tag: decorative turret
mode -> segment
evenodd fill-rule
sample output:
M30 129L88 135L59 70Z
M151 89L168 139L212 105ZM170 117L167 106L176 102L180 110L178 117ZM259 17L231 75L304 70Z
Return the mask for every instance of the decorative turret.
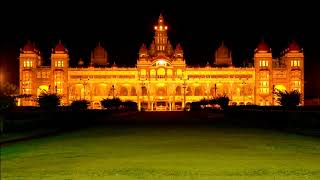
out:
M149 54L152 56L154 56L156 52L155 45L154 41L153 41L150 46L149 50Z
M107 54L107 53L103 47L101 46L100 41L95 49L94 47L94 49L91 54L91 62L90 64L94 66L96 65L100 66L104 66L108 65Z
M269 47L264 41L263 39L258 45L256 49L255 48L255 52L263 52L261 53L266 52L271 52L271 48L269 48Z
M82 66L81 67L84 65L84 62L82 58L80 58L78 62L78 66Z
M61 41L60 39L59 42L54 49L54 53L58 53L56 54L60 53L63 54L68 52L68 51L64 46Z
M141 47L140 48L139 53L139 57L146 57L148 55L148 51L145 44L143 43Z
M166 47L166 53L168 56L172 56L174 52L173 48L169 40L168 39L168 43Z
M215 53L215 65L232 66L232 59L231 52L225 45L223 40L220 46Z
M180 43L179 42L176 46L174 55L176 56L174 57L183 57L183 50Z

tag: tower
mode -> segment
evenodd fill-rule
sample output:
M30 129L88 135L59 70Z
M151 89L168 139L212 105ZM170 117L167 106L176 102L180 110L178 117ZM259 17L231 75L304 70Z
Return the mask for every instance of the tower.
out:
M68 103L67 98L68 100L68 76L69 58L68 51L61 42L60 40L59 42L53 50L52 48L51 61L51 74L52 74L51 78L51 82L49 90L52 93L57 93L57 94L62 96L62 104Z
M20 94L25 94L35 96L36 94L36 86L34 83L36 79L36 67L41 65L41 60L40 53L36 48L34 44L33 44L29 41L21 50L20 48L19 64L20 76L19 78L20 82L19 84ZM34 102L30 101L26 101L21 103L21 105L30 106L30 105L34 105Z
M303 105L304 93L304 56L302 48L294 41L292 41L284 52L284 56L283 56L287 69L287 75L288 73L287 79L289 83L287 87L289 91L293 90L297 90L301 93L302 103Z
M162 53L160 52L165 52L167 43L168 43L168 39L167 32L168 27L165 25L163 16L160 14L158 21L158 25L154 27L155 31L154 41L155 43L155 48L157 52Z
M256 73L255 84L255 103L259 105L271 105L273 101L273 96L272 92L273 87L272 74L272 55L271 48L263 41L262 41L255 50L254 55L255 75Z

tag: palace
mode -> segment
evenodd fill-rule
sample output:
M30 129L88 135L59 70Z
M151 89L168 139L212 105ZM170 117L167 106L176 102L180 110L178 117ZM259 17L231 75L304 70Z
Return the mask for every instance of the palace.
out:
M90 108L101 108L100 99L118 97L123 100L130 100L138 103L139 110L143 108L150 111L165 110L182 110L188 103L206 98L207 99L226 94L231 100L230 104L246 105L250 104L265 105L277 105L273 93L274 89L285 90L299 90L304 97L304 55L302 50L296 42L292 42L282 54L281 58L274 59L271 50L265 42L259 43L254 53L254 64L250 67L235 67L232 62L232 55L230 50L222 43L215 53L215 60L204 67L189 67L186 63L182 46L178 43L174 48L168 38L167 32L168 28L161 14L158 23L154 28L155 32L154 39L148 48L144 43L139 51L136 67L132 68L117 67L116 64L109 64L106 50L99 44L92 52L90 66L84 67L81 59L77 67L70 67L68 51L60 41L52 51L51 58L51 66L43 66L40 53L33 44L29 42L21 49L19 58L20 66L20 94L29 94L36 98L44 90L62 95L62 105L68 105L75 100L85 99L91 102ZM35 101L26 98L18 103L23 106L37 105Z

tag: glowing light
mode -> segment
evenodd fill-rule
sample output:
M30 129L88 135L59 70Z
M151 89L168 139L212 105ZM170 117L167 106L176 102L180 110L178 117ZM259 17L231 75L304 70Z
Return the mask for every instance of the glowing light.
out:
M154 29L157 30L157 26L155 26Z
M162 60L157 61L157 64L160 65L165 65L166 63L166 61Z
M164 29L162 28L164 27L160 26L160 30Z
M165 26L165 30L167 30L167 28L169 27Z

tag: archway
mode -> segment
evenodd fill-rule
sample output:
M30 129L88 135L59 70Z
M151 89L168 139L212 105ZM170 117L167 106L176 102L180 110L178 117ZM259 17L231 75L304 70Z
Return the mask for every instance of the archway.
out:
M137 96L137 95L135 87L131 87L131 90L130 95L133 96Z
M166 96L167 93L165 87L159 87L157 90L157 96Z
M176 93L175 94L179 96L181 95L181 86L177 86L176 89Z
M193 95L198 96L202 96L203 94L202 87L200 86L196 87L195 88L195 94Z
M128 95L128 91L126 87L122 86L120 89L120 96L127 96Z

